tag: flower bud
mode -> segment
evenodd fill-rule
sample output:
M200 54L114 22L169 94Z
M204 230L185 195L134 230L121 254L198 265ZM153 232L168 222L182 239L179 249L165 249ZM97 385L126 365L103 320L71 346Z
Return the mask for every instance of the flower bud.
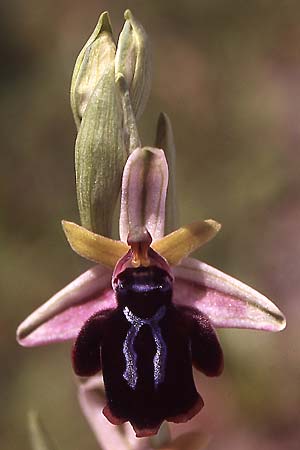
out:
M105 12L101 14L95 29L79 54L75 64L71 84L70 97L72 110L77 128L78 129L89 100L100 79L107 70L107 66L111 64L115 57L116 47L113 39L110 21L108 13Z
M134 114L137 120L141 116L144 110L150 93L151 81L151 62L149 44L147 36L141 24L135 19L130 11L126 10L124 14L125 22L123 29L119 37L116 55L116 59L115 63L116 73L123 73L130 91L130 96Z
M126 160L126 153L124 143L123 120L123 113L118 88L115 82L115 47L110 29L108 16L105 12L100 18L95 31L78 58L73 78L71 95L75 120L79 126L75 147L75 162L77 197L82 226L94 232L107 236L111 236L111 232L114 209L119 193L123 168Z

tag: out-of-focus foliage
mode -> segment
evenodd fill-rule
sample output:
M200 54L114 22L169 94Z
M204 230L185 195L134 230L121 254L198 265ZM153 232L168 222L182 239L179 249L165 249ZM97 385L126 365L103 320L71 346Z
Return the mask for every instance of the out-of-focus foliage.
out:
M31 410L28 414L28 422L29 436L31 444L31 450L55 450L54 445L43 424L40 418L36 412Z
M144 2L129 0L126 5L119 1L81 1L14 0L0 4L2 70L0 74L1 154L0 174L1 302L1 449L29 449L25 415L29 408L38 409L47 424L47 429L63 449L98 448L78 408L69 359L70 344L36 349L18 348L14 340L15 327L30 312L83 270L85 264L70 251L60 227L61 218L78 221L73 166L75 129L69 105L69 84L74 62L79 50L94 27L99 12L108 9L116 32L121 28L125 6L131 9L145 27L152 42L154 76L150 103L141 120L141 133L144 145L154 144L156 121L161 110L166 111L172 120L177 150L177 191L179 198L181 224L210 216L223 223L222 233L197 256L255 286L274 300L287 315L288 327L284 333L273 335L253 332L225 331L220 334L225 347L225 373L219 381L198 376L206 407L190 424L215 436L209 446L212 450L297 449L299 444L300 364L299 337L299 289L300 153L300 5L297 1L275 2L271 0L236 1L186 0L181 7L171 0ZM185 430L184 424L174 428L175 435Z

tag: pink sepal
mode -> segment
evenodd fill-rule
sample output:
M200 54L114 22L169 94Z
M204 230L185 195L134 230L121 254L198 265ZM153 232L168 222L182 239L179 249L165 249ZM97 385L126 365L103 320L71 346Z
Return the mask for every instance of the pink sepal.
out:
M215 327L260 329L258 330L279 331L285 328L286 322L284 316L278 308L266 297L245 284L202 262L191 258L185 258L179 266L173 268L175 276L174 299L175 303L191 306L205 313Z
M147 147L143 148L137 148L129 157L126 163L123 174L121 197L121 206L119 226L120 239L126 243L130 229L138 227L146 227L150 234L153 240L160 238L164 235L165 211L165 204L168 181L168 168L165 156L163 150Z
M110 286L112 273L109 269L98 265L93 267L78 277L36 310L19 325L17 332L17 339L20 344L24 346L36 346L75 338L83 324L94 312L115 307L116 303L114 295Z

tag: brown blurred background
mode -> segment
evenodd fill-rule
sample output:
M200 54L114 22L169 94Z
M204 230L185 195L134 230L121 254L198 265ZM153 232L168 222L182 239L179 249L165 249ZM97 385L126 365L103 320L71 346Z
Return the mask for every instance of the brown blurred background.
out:
M185 0L180 7L170 0L133 1L10 0L0 5L1 91L0 239L1 333L1 418L0 449L29 449L26 420L28 410L33 408L39 411L46 426L61 450L98 448L79 410L69 357L70 343L34 349L18 348L14 338L16 326L34 309L89 265L70 251L59 224L62 218L78 221L74 183L73 154L75 130L70 111L68 94L71 74L76 56L95 25L99 13L109 9L116 37L122 25L124 8L130 7L143 24L152 40L154 75L151 99L140 124L144 144L153 144L158 113L162 110L168 113L173 123L177 147L177 181L182 224L196 219L213 217L223 223L222 233L196 255L264 292L287 314L288 330L278 334L240 330L221 330L220 335L224 347L226 366L221 379L199 378L199 387L206 403L205 409L195 420L195 426L213 435L209 450L259 450L299 449L300 443L299 263L300 181L300 5L298 1L253 0L249 2L234 0Z

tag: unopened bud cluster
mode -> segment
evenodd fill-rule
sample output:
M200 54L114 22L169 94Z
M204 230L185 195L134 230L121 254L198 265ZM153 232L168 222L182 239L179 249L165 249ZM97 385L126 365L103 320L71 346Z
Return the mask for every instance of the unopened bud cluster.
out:
M120 190L124 165L130 153L141 145L137 127L137 120L141 117L150 94L151 78L151 61L148 38L142 26L128 9L124 14L125 22L116 45L108 13L102 13L92 34L79 54L74 69L71 85L71 106L77 130L77 137L75 147L75 163L77 198L81 222L84 227L94 232L111 237L114 211ZM161 115L158 124L156 146L164 147L168 161L171 166L175 151L171 126L169 120L165 115ZM169 230L175 227L174 216L175 206L173 205L175 196L173 178L170 172L170 186L168 194L166 225Z
M108 14L104 12L100 17L95 29L78 56L74 69L71 86L71 105L78 132L75 149L75 161L77 196L81 221L83 226L93 231L109 236L111 232L113 214L120 188L123 168L131 148L139 143L135 120L143 113L150 91L150 59L147 36L141 25L135 19L129 11L125 11L125 23L116 46ZM133 129L135 136L131 137Z

